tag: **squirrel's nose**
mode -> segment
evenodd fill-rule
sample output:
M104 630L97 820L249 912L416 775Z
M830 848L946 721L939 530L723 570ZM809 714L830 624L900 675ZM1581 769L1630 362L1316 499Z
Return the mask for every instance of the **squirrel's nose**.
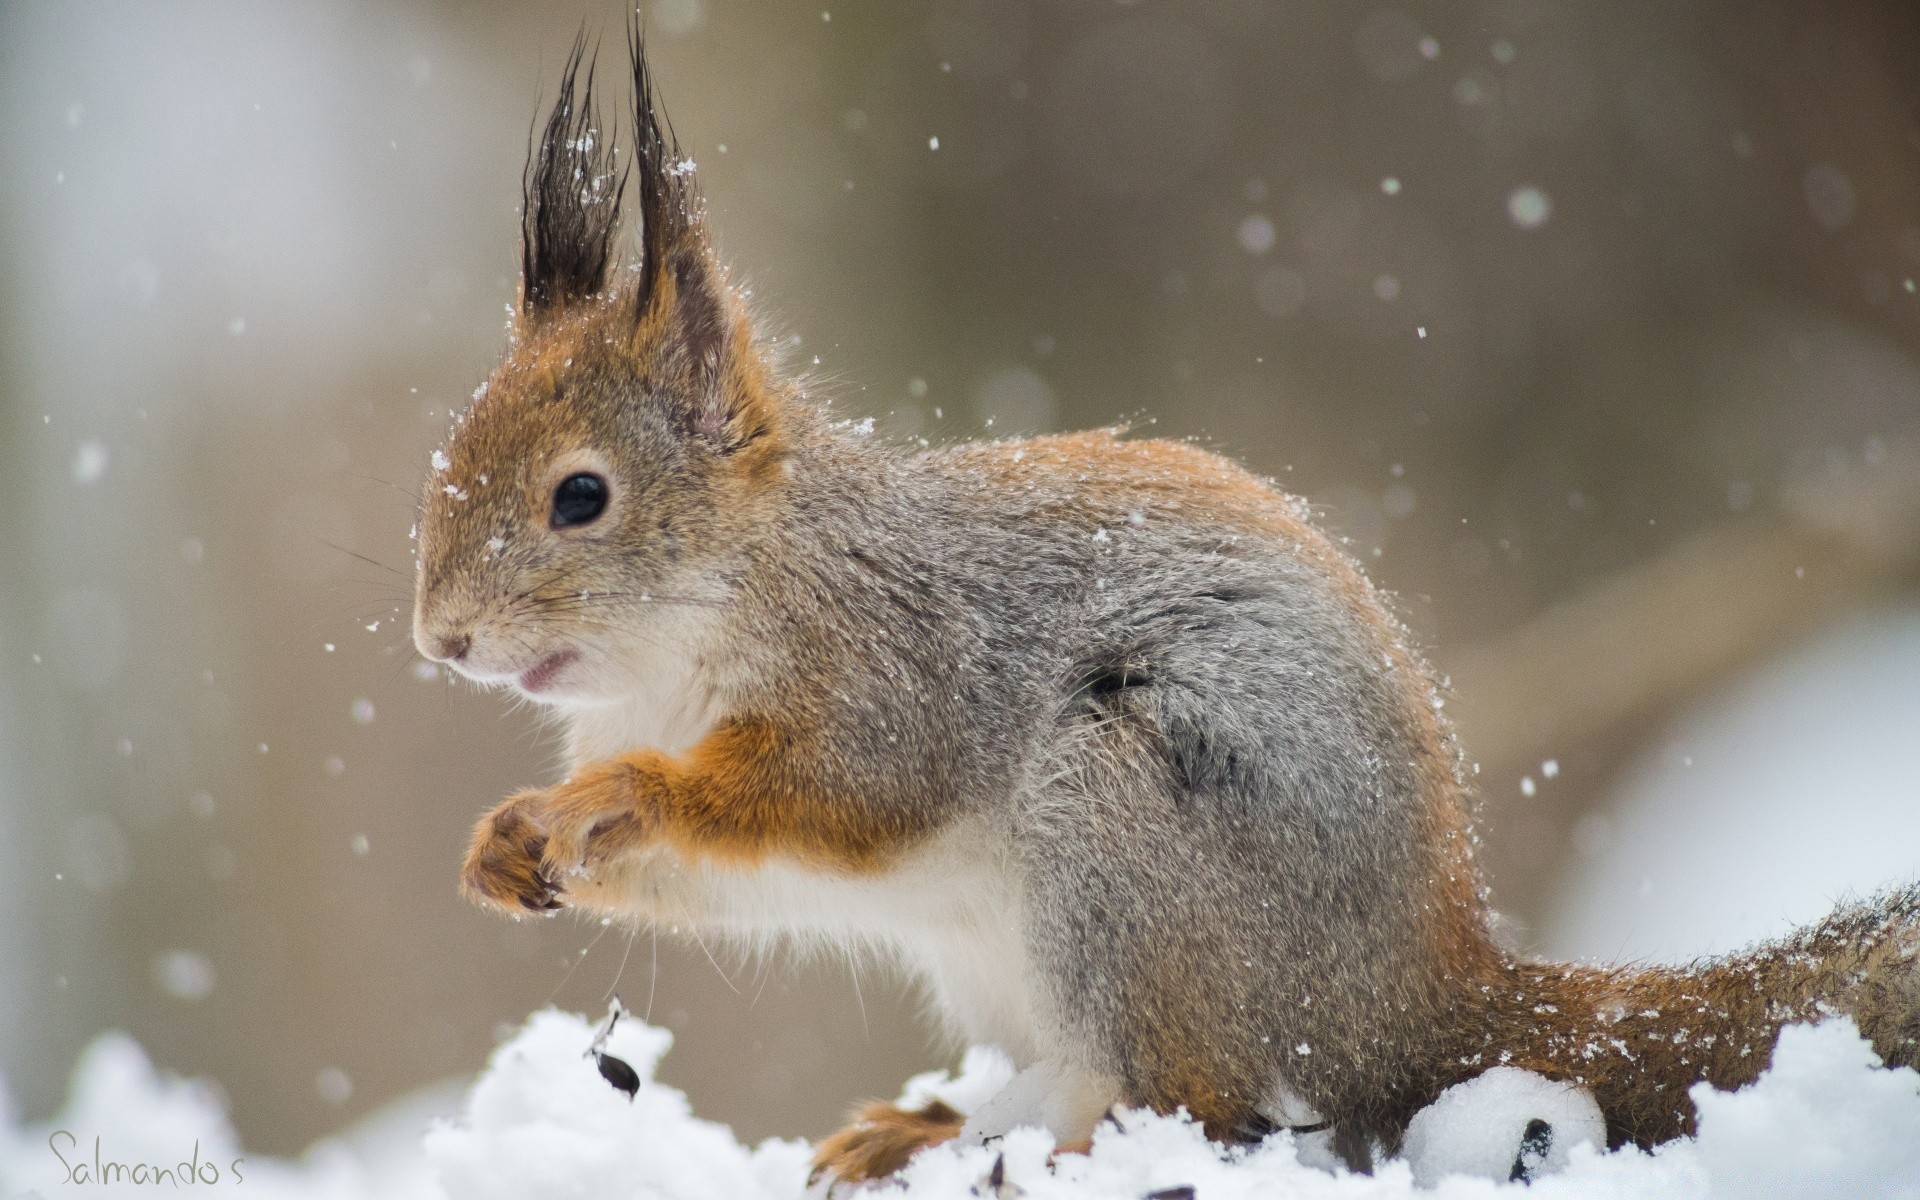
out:
M464 660L472 646L472 634L464 631L457 634L446 634L436 635L434 639L436 653L432 656L441 660L456 662Z
M477 620L471 612L449 611L449 605L422 596L416 603L412 625L413 642L420 655L433 662L463 664L474 648Z

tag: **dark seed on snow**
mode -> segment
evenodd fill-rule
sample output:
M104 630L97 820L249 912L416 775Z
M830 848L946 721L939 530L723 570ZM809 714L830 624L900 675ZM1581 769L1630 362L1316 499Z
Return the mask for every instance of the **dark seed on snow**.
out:
M602 1051L595 1051L594 1056L600 1074L613 1087L627 1094L630 1100L635 1098L640 1087L640 1081L636 1071L622 1059Z

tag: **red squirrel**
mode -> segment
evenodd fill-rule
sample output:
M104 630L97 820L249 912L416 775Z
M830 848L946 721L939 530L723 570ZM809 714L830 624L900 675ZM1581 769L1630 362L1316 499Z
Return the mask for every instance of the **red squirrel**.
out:
M1764 1069L1782 1023L1845 1011L1889 1064L1920 1059L1920 886L1893 891L1770 946L1685 968L1614 968L1528 961L1497 943L1470 836L1468 786L1428 668L1361 569L1312 523L1308 506L1231 462L1188 444L1096 432L915 449L834 418L779 364L710 244L693 173L660 114L636 36L632 150L604 138L577 45L525 173L521 283L507 353L435 458L420 516L414 638L421 653L469 678L550 705L566 727L569 777L510 797L478 822L460 880L473 900L506 913L576 911L762 938L782 936L882 950L923 981L956 1035L1003 1048L1021 1072L970 1132L1038 1122L1071 1147L1115 1104L1189 1113L1217 1140L1254 1140L1278 1125L1331 1125L1338 1153L1360 1166L1443 1089L1503 1062L1591 1088L1614 1143L1654 1144L1691 1128L1690 1083L1738 1086ZM871 1105L819 1148L818 1169L845 1181L881 1177L966 1125L952 1109ZM631 196L640 211L637 247L623 251L621 216Z

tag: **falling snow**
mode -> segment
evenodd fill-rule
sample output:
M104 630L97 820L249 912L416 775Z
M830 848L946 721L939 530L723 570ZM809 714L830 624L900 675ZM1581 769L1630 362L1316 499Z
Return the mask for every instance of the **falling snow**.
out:
M1517 189L1509 195L1506 206L1509 218L1516 227L1525 230L1535 229L1543 225L1551 214L1552 206L1548 196L1537 188L1529 186Z
M104 476L109 460L109 452L106 446L99 441L89 440L78 446L71 468L74 481L84 486L95 484Z

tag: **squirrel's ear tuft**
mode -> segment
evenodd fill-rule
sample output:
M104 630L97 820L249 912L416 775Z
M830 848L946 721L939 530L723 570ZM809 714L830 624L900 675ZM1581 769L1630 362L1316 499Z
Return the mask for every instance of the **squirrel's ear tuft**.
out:
M643 317L656 299L671 291L671 276L685 271L676 261L687 258L706 259L706 249L698 215L698 199L693 180L694 163L682 155L671 126L657 103L637 18L629 26L629 47L633 78L634 133L642 227L642 254L636 309Z
M707 242L691 159L684 156L656 99L638 24L628 26L633 79L635 168L642 225L642 256L633 293L636 349L646 365L647 376L684 404L688 431L723 452L740 448L765 432L767 400L744 317Z
M594 68L587 56L584 30L566 60L558 96L536 143L530 146L529 159L523 178L521 320L534 326L568 305L599 296L605 290L613 263L626 171L618 163L617 138L603 136L593 102ZM583 62L587 68L584 80L579 76Z

